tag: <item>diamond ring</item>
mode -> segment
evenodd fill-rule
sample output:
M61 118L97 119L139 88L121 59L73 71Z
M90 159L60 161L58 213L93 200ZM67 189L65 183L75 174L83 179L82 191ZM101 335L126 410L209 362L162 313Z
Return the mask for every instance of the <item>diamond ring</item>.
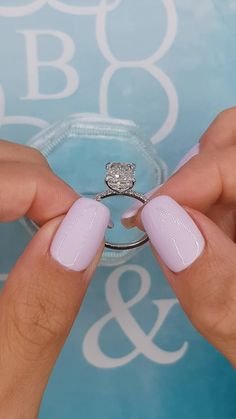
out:
M144 204L150 201L145 196L133 190L134 185L136 180L135 177L135 171L136 165L133 163L121 163L114 162L106 164L106 173L105 182L108 187L109 188L105 191L96 195L96 200L99 201L109 197L118 195L121 196L128 196L136 199L140 201ZM104 246L110 249L121 250L125 250L134 248L138 247L142 245L148 241L148 237L145 233L140 239L129 243L113 243L106 241Z

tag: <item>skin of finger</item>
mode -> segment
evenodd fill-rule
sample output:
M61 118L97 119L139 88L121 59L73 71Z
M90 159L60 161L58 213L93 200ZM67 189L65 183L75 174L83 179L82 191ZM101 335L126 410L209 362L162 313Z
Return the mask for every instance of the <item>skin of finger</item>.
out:
M89 283L102 253L104 244L100 248L93 263L83 272L77 272L66 269L52 259L49 252L50 244L54 234L62 219L60 217L49 222L39 230L13 269L7 280L0 299L0 337L1 341L0 356L0 418L3 411L6 417L6 412L14 412L16 407L24 410L27 418L37 417L37 413L43 393L53 366L69 333L82 302ZM31 399L31 405L27 403Z
M178 273L174 273L167 268L160 258L154 248L153 251L164 274L170 284L180 303L183 309L194 326L205 338L227 357L230 362L236 366L236 326L235 322L236 314L236 279L235 266L236 248L234 243L210 220L203 214L187 207L186 209L200 229L205 238L206 244L204 251L196 261L189 267L183 271Z
M202 136L200 140L201 146L201 150L212 150L218 148L225 148L232 145L236 144L236 107L232 107L223 111L223 112L219 113L212 123L206 131Z
M232 107L234 108L227 109L219 114L212 123L206 131L202 136L200 140L200 153L209 151L213 151L224 148L229 147L236 144L236 107ZM136 216L126 219L122 220L122 222L126 228L131 228L136 225L140 225L140 210ZM183 204L189 205L193 207L192 202L183 202ZM159 193L154 194L153 197L158 195L161 191L161 187Z
M49 220L66 213L72 204L79 196L72 188L54 174L47 166L39 165L32 163L5 161L7 162L0 162L0 194L1 198L0 207L0 221L12 221L17 219L24 215L26 215L37 223L41 225Z
M177 172L167 180L167 182L162 186L158 190L151 198L152 199L156 196L163 195L167 195L173 198L181 205L196 209L205 213L214 205L218 203L227 205L234 204L236 200L236 178L233 174L235 169L236 159L236 145L222 150L218 150L202 153L194 157ZM131 225L141 227L140 213L140 209L136 216L132 221Z
M23 162L27 163L26 162L38 164L43 165L49 169L50 169L50 167L47 161L40 151L32 147L15 143L10 141L0 139L0 162L8 161Z
M213 205L206 213L206 216L214 222L232 241L235 241L236 223L235 205L231 205L215 204L217 205Z

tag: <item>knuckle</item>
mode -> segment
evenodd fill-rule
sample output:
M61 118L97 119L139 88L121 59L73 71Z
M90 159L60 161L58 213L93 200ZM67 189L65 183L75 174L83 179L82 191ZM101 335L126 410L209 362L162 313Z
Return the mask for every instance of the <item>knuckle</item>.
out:
M234 120L236 115L236 107L230 107L232 108L228 108L222 111L217 115L216 119L221 122L227 122L229 120Z
M43 163L45 164L47 162L45 158L41 152L37 149L32 147L31 149L30 147L30 150L31 156L34 161L38 163Z
M218 307L212 307L207 311L205 313L204 318L202 318L202 325L204 333L207 336L212 340L228 341L236 337L235 317L236 313L236 306L234 301L232 305L232 303L228 301L225 305L221 307L217 306Z
M33 290L28 289L16 298L12 297L8 306L8 330L10 333L10 341L17 342L17 346L26 356L29 351L31 355L36 356L63 341L68 333L72 322L69 308L64 295L61 295L48 295L46 290L39 286L35 290L35 285Z
M221 131L225 130L227 127L228 131L232 129L232 131L236 129L236 106L234 107L228 108L220 112L216 117L212 123L209 128L214 127L215 127L216 130ZM209 135L209 131L207 130L202 136L200 140L200 142L203 146L208 145L213 143L216 147L218 145L218 141L215 135Z
M38 165L47 165L48 167L48 163L46 159L40 150L36 149L36 148L25 145L20 145L21 151L22 152L23 152L27 162L29 163L27 164Z
M183 297L186 302L185 309L192 322L202 334L211 340L220 339L229 340L234 335L236 339L236 326L235 322L236 314L236 279L234 261L227 264L223 255L216 254L215 245L207 243L206 252L205 257L199 260L198 266L185 273L185 277L183 277L184 287L184 293Z
M235 335L236 337L236 327L235 323L236 311L236 300L234 299L235 291L234 287L229 286L230 282L236 279L229 276L226 279L224 276L222 282L217 281L217 283L214 287L212 279L205 281L202 285L207 291L202 290L193 297L190 312L190 316L198 329L205 335L213 339L228 339Z

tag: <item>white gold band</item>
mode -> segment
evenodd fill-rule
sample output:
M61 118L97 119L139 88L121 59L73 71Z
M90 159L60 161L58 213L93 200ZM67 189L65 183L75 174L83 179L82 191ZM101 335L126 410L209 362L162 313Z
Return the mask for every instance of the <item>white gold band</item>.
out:
M127 196L138 200L145 204L150 201L147 197L137 192L132 189L135 183L135 167L136 167L134 163L108 163L106 167L107 174L106 172L105 182L109 189L96 195L96 200L99 201L114 196ZM114 243L106 241L105 243L105 247L115 250L126 250L139 247L146 243L148 241L148 237L145 233L141 238L135 241L128 243Z

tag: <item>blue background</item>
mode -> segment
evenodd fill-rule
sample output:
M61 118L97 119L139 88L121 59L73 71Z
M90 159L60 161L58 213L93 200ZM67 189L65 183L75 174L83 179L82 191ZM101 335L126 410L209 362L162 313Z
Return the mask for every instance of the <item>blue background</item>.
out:
M49 1L31 13L27 7L34 1L6 1L0 0L0 84L2 91L0 98L0 137L23 143L48 124L68 114L78 112L96 112L115 117L133 119L141 128L147 141L153 141L159 154L167 163L171 172L186 151L194 144L210 122L219 111L236 103L235 46L236 0L174 0L144 0L107 1L59 1L65 8L64 12L57 9L56 1ZM225 360L193 329L178 304L171 309L153 341L157 345L167 351L176 351L187 341L188 347L183 357L175 363L164 365L150 361L143 353L122 367L104 369L95 367L85 359L82 348L85 335L91 326L110 311L105 291L108 276L117 268L99 268L91 285L81 311L50 380L42 405L40 418L49 419L79 418L84 419L98 418L161 419L177 418L188 419L236 419L236 403L235 398L236 382L235 373ZM27 98L29 78L27 72L28 61L25 36L22 32L49 30L61 31L70 38L75 50L70 63L79 75L79 85L70 96L57 99ZM150 274L151 288L147 295L130 310L140 327L147 334L153 326L159 313L153 304L154 300L174 298L149 249L145 249L129 264L141 266ZM3 280L30 238L19 223L0 225L0 266ZM100 344L102 350L107 356L120 358L135 348L129 338L129 331L125 335L113 318L102 330ZM168 28L176 24L176 33L170 46L164 55L152 65L164 73L173 87L178 101L169 104L164 86L148 72L147 60L163 42L163 38ZM96 23L101 12L102 3L114 9L106 12L106 38L119 66L111 78L106 96L102 87L102 75L110 65L104 47L100 47L96 30ZM41 94L49 95L63 90L66 84L63 72L55 68L42 66L39 70L39 90ZM54 36L44 35L37 38L38 58L43 61L54 60L62 54L62 42ZM138 292L140 285L139 275L133 271L123 275L120 281L120 293L126 302ZM156 141L155 135L162 126L171 105L173 120L165 134ZM167 19L167 7L174 11L174 17ZM84 15L80 15L80 6L88 8ZM97 7L93 14L88 14L91 6Z

